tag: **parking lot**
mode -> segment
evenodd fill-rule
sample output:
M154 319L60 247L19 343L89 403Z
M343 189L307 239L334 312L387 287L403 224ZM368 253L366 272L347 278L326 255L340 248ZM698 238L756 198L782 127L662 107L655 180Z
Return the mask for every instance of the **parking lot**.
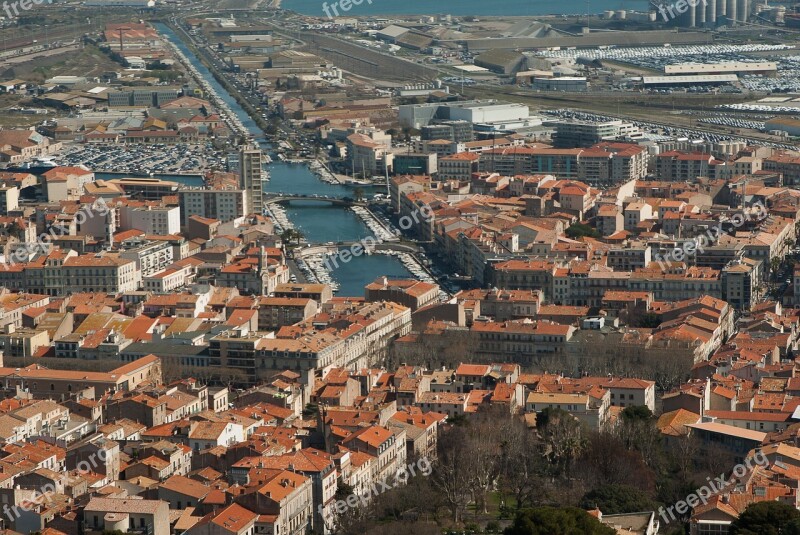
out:
M673 137L707 141L713 143L718 143L722 141L747 141L745 138L708 132L689 128L680 128L651 122L639 121L631 121L634 125L646 132L651 139L665 139ZM563 119L574 119L599 122L616 119L610 116L568 109L558 109L556 110L546 110L541 113ZM793 145L765 142L760 142L760 144L778 149L791 150L796 149Z
M559 58L571 58L604 59L629 64L638 68L644 68L663 73L665 66L696 63L728 63L773 62L777 64L777 77L769 77L753 74L743 74L739 76L739 83L744 89L756 92L776 93L800 91L800 56L785 52L792 51L796 48L789 45L748 44L744 45L732 45L714 44L705 45L622 48L612 48L600 50L562 50L542 52L541 56ZM689 89L690 92L708 92L711 88L701 86ZM679 88L663 88L656 91L660 93L683 91ZM727 92L732 89L722 89Z
M541 52L540 56L559 58L571 58L606 59L633 64L663 72L663 66L689 62L704 63L723 61L754 61L747 53L791 50L795 47L787 45L774 45L758 44L736 45L711 44L707 45L664 46L658 47L619 47L593 50L577 49L558 50ZM764 58L758 61L766 61Z
M104 172L171 173L195 173L209 169L224 170L226 161L224 153L216 149L211 142L195 144L178 144L174 145L156 144L128 145L105 144L89 145L70 145L53 160L60 165L75 165L84 164L97 171Z

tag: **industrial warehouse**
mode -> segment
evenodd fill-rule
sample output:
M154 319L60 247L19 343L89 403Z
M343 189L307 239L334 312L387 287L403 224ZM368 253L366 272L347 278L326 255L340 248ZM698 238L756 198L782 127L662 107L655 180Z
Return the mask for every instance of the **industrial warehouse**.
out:
M775 76L777 73L777 63L773 62L726 62L722 63L700 64L702 63L687 63L672 65L664 65L664 71L666 75L704 74L712 75L719 74L757 74L765 76Z

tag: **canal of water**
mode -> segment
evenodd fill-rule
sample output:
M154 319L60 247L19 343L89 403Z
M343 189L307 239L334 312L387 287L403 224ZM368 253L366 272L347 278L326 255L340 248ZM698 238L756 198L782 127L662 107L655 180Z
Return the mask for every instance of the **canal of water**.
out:
M319 243L360 240L370 235L370 230L352 211L344 207L309 201L293 201L286 206L287 216L297 230L301 231L310 243ZM396 257L375 254L357 257L345 264L341 263L332 273L332 277L341 285L337 295L346 296L363 296L365 285L382 275L390 277L411 278L411 274ZM305 165L276 162L269 165L270 180L265 186L265 191L293 194L315 194L344 197L353 194L348 187L323 182ZM215 79L211 73L182 41L179 36L164 24L156 23L155 28L179 49L243 123L246 128L258 138L263 138L263 133L236 101Z

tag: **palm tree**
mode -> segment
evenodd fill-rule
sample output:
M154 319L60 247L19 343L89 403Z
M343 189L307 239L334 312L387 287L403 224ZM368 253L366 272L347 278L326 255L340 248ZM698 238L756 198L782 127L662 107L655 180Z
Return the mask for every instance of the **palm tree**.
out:
M773 278L775 280L777 279L778 271L782 263L780 258L776 257L773 257L770 262L770 266Z
M363 200L364 196L364 192L363 188L359 187L355 187L353 191L353 195L354 199L356 202L360 202Z
M298 246L304 238L304 235L300 231L293 229L287 229L282 232L280 236L282 241L287 244L291 244L293 241Z

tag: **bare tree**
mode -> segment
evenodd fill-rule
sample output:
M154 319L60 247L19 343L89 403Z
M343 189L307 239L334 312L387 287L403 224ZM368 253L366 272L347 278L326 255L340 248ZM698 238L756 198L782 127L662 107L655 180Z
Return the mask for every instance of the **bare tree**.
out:
M511 414L503 407L498 406L486 409L473 416L468 422L469 430L467 444L468 455L464 460L472 477L470 483L470 488L476 506L476 510L487 514L487 504L486 495L496 484L502 470L503 458L502 444L508 430L512 424Z
M454 427L442 435L438 442L439 446L438 457L433 477L434 485L440 490L445 501L451 512L453 521L457 523L461 521L470 497L470 485L472 477L466 464L465 460L469 454L467 443L467 435L463 427Z
M694 464L700 450L700 444L697 438L693 436L685 436L676 440L675 446L672 450L673 456L673 462L676 466L680 479L681 485L686 485L691 482L694 471Z
M517 510L545 501L549 480L543 476L548 472L545 458L541 453L543 444L538 440L534 432L526 427L525 423L518 419L513 419L512 423L504 433L504 438L502 446L504 460L500 480L502 489L506 489L512 493L515 499Z
M572 475L580 479L586 488L594 488L601 485L620 484L631 486L649 494L655 491L655 478L653 472L645 464L640 453L634 450L627 449L622 441L612 434L595 432L590 435L585 448L576 464L576 468Z

